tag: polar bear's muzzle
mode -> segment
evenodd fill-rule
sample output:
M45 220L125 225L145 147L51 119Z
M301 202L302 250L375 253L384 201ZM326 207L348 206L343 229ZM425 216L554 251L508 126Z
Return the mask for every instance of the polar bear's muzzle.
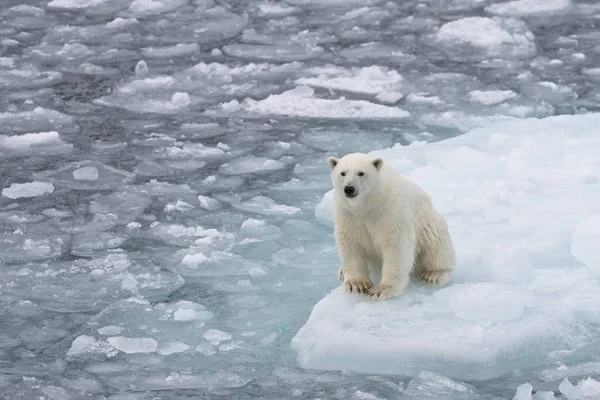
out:
M346 197L351 198L356 197L358 194L355 187L351 185L346 185L344 188L344 193Z

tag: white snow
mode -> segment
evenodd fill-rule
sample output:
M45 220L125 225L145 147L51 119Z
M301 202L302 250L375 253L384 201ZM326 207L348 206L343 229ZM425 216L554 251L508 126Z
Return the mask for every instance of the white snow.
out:
M375 95L380 101L393 103L403 97L401 92L402 88L403 78L397 71L380 66L373 66L358 68L347 69L334 66L328 66L326 67L317 67L307 70L308 73L316 75L315 77L305 77L299 78L294 82L299 85L306 85L314 87L319 87L337 90Z
M510 90L490 90L486 91L476 90L468 93L468 96L471 101L483 104L484 105L494 105L499 104L513 98L517 96L517 94Z
M203 334L203 337L213 345L218 345L220 342L230 340L232 339L232 335L226 332L215 329L210 329Z
M600 397L600 382L597 381L590 377L589 377L580 381L574 386L566 377L559 386L559 389L564 396L565 396L567 400L592 400L596 399Z
M0 135L0 154L4 151L14 154L20 154L38 152L45 154L60 154L72 151L73 146L62 141L57 131L51 131L49 132L27 133L28 134L10 136Z
M196 351L202 354L207 357L208 357L217 353L211 344L207 342L205 342L198 345L195 349Z
M109 325L98 329L98 334L113 336L118 335L122 332L122 328L117 326L113 326Z
M239 209L264 215L292 215L300 212L302 210L294 206L290 206L276 203L273 199L263 196L256 196L246 201L233 204L234 207Z
M190 346L184 343L175 341L176 342L170 342L165 345L158 348L157 353L161 355L168 355L185 352L186 351L190 348Z
M183 309L183 308L176 310L173 315L175 321L186 321L195 320L197 316L197 315L194 309Z
M92 166L87 166L74 170L72 173L75 180L83 180L94 181L98 179L99 173L98 169L96 167Z
M497 17L490 18L484 17L467 17L444 24L434 36L434 40L446 51L451 58L458 60L470 51L476 50L482 58L528 58L536 54L536 48L534 40L534 36L525 23L519 20L511 18L504 19Z
M600 306L597 283L600 277L598 248L600 201L600 113L498 122L475 129L464 135L434 143L414 143L372 153L423 187L432 197L435 207L446 217L457 250L458 265L452 281L447 287L432 289L413 281L404 295L390 301L374 303L362 295L347 295L338 287L316 305L309 319L292 341L301 367L318 369L345 369L372 374L417 374L425 364L430 371L461 379L483 379L496 377L514 370L549 364L547 354L553 351L574 351L594 342L600 333L597 310ZM321 223L331 225L333 197L330 190L315 210Z
M48 7L70 9L85 9L85 8L97 6L103 3L110 1L111 0L53 0L48 3Z
M151 338L133 338L120 336L108 337L108 342L114 347L119 350L125 353L131 354L136 353L151 353L156 351L158 346L157 341Z
M200 47L197 43L181 43L174 46L164 47L150 47L142 49L142 53L145 57L152 58L161 58L178 57L188 55L199 51Z
M249 156L245 156L233 160L227 163L223 164L221 168L223 172L229 175L238 175L272 171L283 169L285 165L283 162L264 157Z
M23 184L14 183L9 186L11 187L3 188L2 191L2 196L12 199L37 197L46 194L54 192L54 185L48 182L34 181L35 182L21 183Z
M593 268L600 269L600 215L593 215L579 223L574 230L571 241L571 251L574 257L588 267Z
M199 194L198 199L201 208L211 211L217 210L217 209L221 208L221 205L219 201L210 197L206 196L200 195Z
M343 97L336 99L323 99L314 96L314 90L308 86L298 86L293 89L277 95L273 94L263 100L256 100L249 98L240 103L236 100L220 105L221 112L230 113L244 111L255 114L266 115L280 115L292 117L339 119L402 119L411 115L405 110L395 107L381 105L362 100L348 100ZM207 113L212 114L218 113L218 110L208 110Z
M91 336L81 335L75 339L66 354L67 361L86 361L106 358L114 356L118 353L117 349L105 341L97 340Z
M552 14L559 13L563 13L572 6L571 0L545 0L541 1L537 0L515 0L507 2L491 4L485 9L488 13L497 15L519 17L534 15Z

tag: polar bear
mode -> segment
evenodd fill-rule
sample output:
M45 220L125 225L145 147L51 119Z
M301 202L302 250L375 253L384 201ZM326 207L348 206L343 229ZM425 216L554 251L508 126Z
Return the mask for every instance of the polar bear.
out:
M332 157L328 159L334 191L334 231L336 244L342 265L339 270L339 277L343 282L344 290L351 293L365 293L375 300L382 300L395 297L403 293L408 285L411 272L415 269L423 283L442 286L449 281L456 264L456 254L445 219L434 209L429 195L415 183L403 177L380 158L372 158L362 153L352 153L339 159ZM372 284L369 273L379 274L381 278L377 285Z

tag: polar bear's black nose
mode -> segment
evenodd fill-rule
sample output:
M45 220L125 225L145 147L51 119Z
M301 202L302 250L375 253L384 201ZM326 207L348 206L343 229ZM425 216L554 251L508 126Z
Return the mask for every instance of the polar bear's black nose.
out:
M345 186L344 189L344 193L348 196L352 196L355 192L355 188L352 186Z

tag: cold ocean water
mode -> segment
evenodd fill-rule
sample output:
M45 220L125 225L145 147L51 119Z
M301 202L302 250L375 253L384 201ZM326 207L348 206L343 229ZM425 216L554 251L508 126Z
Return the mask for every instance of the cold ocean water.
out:
M424 0L420 1L336 0L237 1L219 0L1 0L0 15L0 398L5 399L321 399L599 399L600 387L600 113L600 2L572 0ZM332 234L332 200L327 157L355 151L374 152L427 190L448 221L460 260L453 281L444 288L430 289L413 282L404 297L381 303L341 293L337 276L339 264Z

